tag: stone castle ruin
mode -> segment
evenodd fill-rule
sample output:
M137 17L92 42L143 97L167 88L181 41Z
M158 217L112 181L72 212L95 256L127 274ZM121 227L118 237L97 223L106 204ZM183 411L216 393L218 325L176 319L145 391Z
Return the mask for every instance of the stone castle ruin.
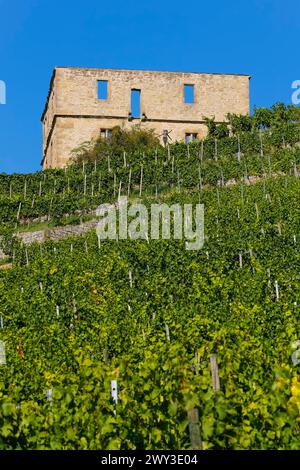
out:
M43 154L42 165L44 169L64 167L70 159L72 150L84 142L98 137L109 138L112 127L118 126L128 129L132 126L138 124L147 129L153 129L160 138L162 143L169 141L184 141L188 142L204 137L208 131L203 121L203 116L211 117L215 116L216 122L223 122L227 113L249 114L249 75L194 73L94 68L56 67L53 72L47 102L41 119L43 127Z

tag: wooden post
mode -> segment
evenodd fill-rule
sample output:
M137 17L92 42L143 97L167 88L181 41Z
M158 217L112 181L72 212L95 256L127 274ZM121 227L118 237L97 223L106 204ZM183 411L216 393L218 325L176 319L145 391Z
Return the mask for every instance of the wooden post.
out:
M199 412L197 408L191 409L193 410L188 411L189 431L192 450L202 450L202 442L201 440L200 429Z
M211 354L210 358L210 362L212 379L213 390L216 391L220 390L220 382L218 368L217 359L217 355L215 354Z

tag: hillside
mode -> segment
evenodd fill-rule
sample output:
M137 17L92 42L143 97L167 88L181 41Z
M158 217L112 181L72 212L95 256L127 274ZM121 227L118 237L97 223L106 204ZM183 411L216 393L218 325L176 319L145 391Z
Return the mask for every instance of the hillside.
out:
M299 449L300 391L299 367L295 353L300 335L300 224L300 162L299 133L285 131L245 132L238 137L212 138L190 144L175 144L152 151L107 157L94 162L77 163L63 170L50 170L29 175L0 175L0 210L3 247L13 268L0 272L0 329L2 345L0 352L0 449L191 449L189 426L192 410L198 409L202 449ZM178 203L203 203L205 208L205 245L200 251L187 251L183 240L140 240L98 241L95 230L79 236L56 241L48 240L41 244L23 245L12 235L18 231L74 224L95 218L94 211L101 202L116 202L120 195L127 195L130 201ZM112 399L111 380L117 380L118 402ZM212 365L216 360L218 372L212 375Z

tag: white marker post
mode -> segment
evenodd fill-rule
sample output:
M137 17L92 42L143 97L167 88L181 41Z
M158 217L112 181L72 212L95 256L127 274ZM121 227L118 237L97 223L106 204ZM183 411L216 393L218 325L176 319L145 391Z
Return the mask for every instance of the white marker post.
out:
M2 341L0 341L0 365L6 365L6 354L5 343Z

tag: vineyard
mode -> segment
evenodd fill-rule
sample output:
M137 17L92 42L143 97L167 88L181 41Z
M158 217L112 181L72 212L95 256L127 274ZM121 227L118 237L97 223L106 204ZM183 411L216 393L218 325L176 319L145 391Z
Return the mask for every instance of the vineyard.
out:
M0 270L0 449L192 449L300 449L300 380L297 353L300 337L300 163L299 132L289 128L272 132L246 132L237 137L213 138L187 145L178 143L162 148L118 156L110 155L94 162L81 162L60 170L49 170L29 175L0 175L0 208L2 244L13 269ZM24 246L12 234L40 222L51 225L75 224L92 217L99 203L112 202L125 195L149 206L152 202L205 204L205 244L200 251L187 251L183 240L98 240L95 229L82 236Z

